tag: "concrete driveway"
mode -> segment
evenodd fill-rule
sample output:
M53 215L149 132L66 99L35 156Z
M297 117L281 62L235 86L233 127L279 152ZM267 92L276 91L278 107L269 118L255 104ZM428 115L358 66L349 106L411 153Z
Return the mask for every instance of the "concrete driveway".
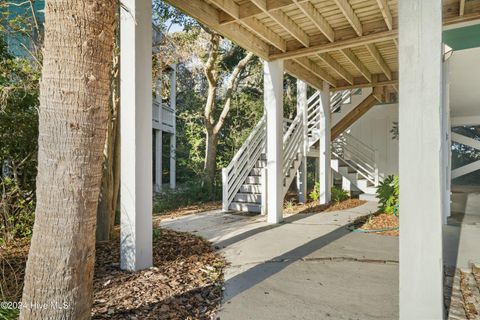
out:
M261 216L250 217L223 213L216 211L191 215L162 221L162 227L195 233L213 242L231 264L225 271L225 290L224 303L218 315L221 320L264 319L398 319L398 238L371 234L351 233L344 227L357 217L376 211L377 203L369 202L359 207L347 210L314 214L298 214L287 218L283 224L269 226Z

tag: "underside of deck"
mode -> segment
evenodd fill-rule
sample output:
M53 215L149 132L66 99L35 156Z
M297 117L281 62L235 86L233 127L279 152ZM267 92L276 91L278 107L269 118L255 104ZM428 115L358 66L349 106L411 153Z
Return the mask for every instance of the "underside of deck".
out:
M318 89L323 88L323 82L328 83L332 91L356 87L377 86L387 86L393 90L398 90L398 19L397 0L203 0L167 0L172 5L267 61L283 59L286 72ZM443 0L443 24L450 25L480 19L480 0Z

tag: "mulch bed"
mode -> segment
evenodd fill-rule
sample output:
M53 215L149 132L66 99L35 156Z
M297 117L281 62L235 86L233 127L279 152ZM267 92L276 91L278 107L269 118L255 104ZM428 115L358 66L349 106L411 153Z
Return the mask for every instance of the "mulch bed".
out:
M285 213L289 215L303 213L303 214L308 213L329 212L333 211L344 210L353 208L357 207L366 203L366 201L357 199L348 199L341 202L333 202L326 204L321 205L316 201L307 202L306 204L289 204L284 210Z
M91 319L213 319L222 299L223 271L226 262L212 247L209 242L190 234L160 228L160 235L153 240L153 255L154 267L134 273L120 270L119 261L119 230L117 229L111 241L97 245L94 285L94 300ZM0 280L1 288L4 292L6 301L20 301L26 259L28 252L29 243L25 241L0 249Z
M398 217L392 214L378 213L359 218L355 221L353 225L354 225L355 229L368 230L377 230L384 229L399 228L399 221ZM372 232L372 233L390 236L399 236L399 229L396 230L392 230L377 232Z
M219 201L210 201L212 202L200 203L191 205L168 211L164 213L159 213L154 215L154 223L162 220L172 218L184 216L186 215L199 213L209 211L220 209L222 208L222 203Z

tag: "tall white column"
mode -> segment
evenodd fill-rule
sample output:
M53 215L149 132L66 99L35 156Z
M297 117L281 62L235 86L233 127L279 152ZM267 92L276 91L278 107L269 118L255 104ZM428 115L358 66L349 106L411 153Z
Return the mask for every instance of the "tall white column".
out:
M303 114L303 123L304 127L303 140L303 158L299 168L297 171L296 183L298 198L299 203L305 203L307 200L307 149L308 145L307 126L307 84L303 81L297 79L297 115Z
M170 188L175 190L176 186L176 65L172 65L173 70L171 71L170 80L170 108L174 111L173 128L173 132L170 137Z
M283 181L284 177L282 173L283 159L283 77L284 69L282 60L272 62L264 62L264 107L266 111L266 119L267 137L266 141L267 169L267 223L279 223L283 218Z
M400 215L400 235L399 298L400 320L419 319L442 319L444 315L443 296L442 222L443 188L442 178L444 169L442 165L442 155L445 142L442 130L442 120L444 109L442 102L442 0L421 1L415 0L401 0L399 4L399 85L400 91L399 104L399 133Z
M320 93L321 97L320 129L319 150L320 148L319 167L320 196L319 200L321 204L329 203L331 199L331 146L330 148L331 140L331 128L330 97L329 86L325 81L323 89Z
M121 268L128 270L138 270L150 267L152 263L152 71L151 57L152 51L152 10L150 1L134 0L124 0L123 4L127 9L121 9L121 104L121 228Z
M155 132L155 186L156 192L160 192L162 189L162 131L160 130L154 130Z
M443 159L444 177L443 175L444 186L443 190L445 194L443 198L443 223L446 224L447 220L451 213L451 203L450 205L451 197L451 132L450 109L450 85L449 81L450 65L449 60L443 61L442 76L442 87L444 111L442 114L443 129L446 146L443 149Z

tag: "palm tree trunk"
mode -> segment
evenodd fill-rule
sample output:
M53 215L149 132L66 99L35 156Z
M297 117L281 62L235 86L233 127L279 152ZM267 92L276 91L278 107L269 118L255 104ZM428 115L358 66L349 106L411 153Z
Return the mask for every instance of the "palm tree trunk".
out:
M39 135L36 217L26 271L20 319L90 319L93 286L92 282L95 252L96 211L102 175L103 152L106 134L109 100L116 0L93 0L89 1L67 0L51 0L46 2L45 44L42 77L40 90Z

